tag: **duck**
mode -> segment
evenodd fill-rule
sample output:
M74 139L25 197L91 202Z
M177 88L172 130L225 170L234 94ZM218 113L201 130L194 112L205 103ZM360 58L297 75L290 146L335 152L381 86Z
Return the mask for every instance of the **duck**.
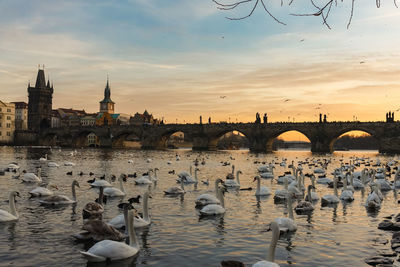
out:
M287 203L288 212L289 214L289 218L285 217L279 217L274 219L274 223L275 221L278 225L281 233L285 233L298 231L297 230L297 224L294 220L293 210L292 205L292 198L290 194L288 194L286 199Z
M272 237L269 248L268 253L267 260L265 260L259 261L252 265L252 267L279 267L279 265L278 264L274 262L275 256L275 251L279 238L280 232L280 228L277 222L273 221L270 225L270 229L272 230Z
M210 194L202 194L198 196L195 201L196 207L203 207L210 204L220 204L220 202L218 198L214 195ZM220 183L224 185L224 181L223 180L218 178L218 179L215 180L215 194L217 194L218 188Z
M219 200L220 204L210 204L205 206L200 210L200 214L203 215L209 216L216 215L221 215L225 213L224 199L223 192L223 187L218 187L217 193L217 197Z
M239 170L236 173L236 181L233 179L226 179L225 182L225 186L229 188L239 188L240 186L240 182L239 175L243 173Z
M123 242L119 242L111 240L104 240L97 243L93 246L86 252L82 251L80 253L90 262L96 262L113 261L120 260L132 257L138 254L140 250L140 247L135 233L134 226L133 211L128 211L128 225L129 241L129 245Z
M71 185L72 193L72 200L68 197L64 195L55 195L47 196L47 197L40 200L38 201L42 204L47 205L65 205L72 204L77 202L76 197L75 186L80 187L78 181L74 180L73 181Z
M337 188L337 179L335 175L333 182L334 188L334 195L325 195L321 197L321 205L326 205L339 203L340 200L337 195L338 195Z
M141 195L137 195L139 196L133 197L128 199L128 201L130 204L135 203L140 203L140 201Z
M271 194L270 189L268 187L262 186L261 188L261 181L260 176L255 176L253 182L256 181L257 181L257 186L255 194L257 196L267 196Z
M15 198L18 197L20 197L20 195L18 191L11 191L9 194L9 204L10 212L0 209L0 222L7 222L16 221L19 219L19 215L16 209L15 202L16 202Z
M123 184L123 179L127 177L125 174L121 174L118 179L120 184L120 189L118 189L114 187L110 187L104 188L104 192L103 192L105 196L112 197L122 197L126 195L126 193Z
M49 189L50 188L54 188L54 189L58 190L58 189L57 185L50 183L47 186L48 188L44 187L37 187L29 192L31 198L36 197L40 197L54 195L54 192Z
M22 181L28 183L42 182L41 175L41 170L40 166L37 170L37 175L33 173L24 173L24 175L22 177Z

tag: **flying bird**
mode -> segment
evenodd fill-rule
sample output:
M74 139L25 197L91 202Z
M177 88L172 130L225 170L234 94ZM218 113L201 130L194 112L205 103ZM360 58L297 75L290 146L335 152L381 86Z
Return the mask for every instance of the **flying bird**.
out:
M315 109L320 109L320 107L316 107Z
M285 99L284 102L286 102L290 101L290 99Z
M306 39L301 39L300 42L302 42Z
M364 64L366 62L364 61L360 61L360 64Z
M220 96L220 98L224 99L225 98L227 97L225 96Z

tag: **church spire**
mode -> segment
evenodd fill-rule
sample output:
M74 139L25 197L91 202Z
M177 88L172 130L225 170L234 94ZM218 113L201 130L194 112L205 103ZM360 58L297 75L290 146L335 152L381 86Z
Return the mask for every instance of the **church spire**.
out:
M36 83L35 87L38 88L44 88L46 85L45 80L45 76L44 71L43 69L39 69L38 72L37 76Z
M107 74L107 81L106 86L104 92L104 99L100 102L107 103L111 103L113 102L110 97L111 96L111 92L109 84L109 78Z

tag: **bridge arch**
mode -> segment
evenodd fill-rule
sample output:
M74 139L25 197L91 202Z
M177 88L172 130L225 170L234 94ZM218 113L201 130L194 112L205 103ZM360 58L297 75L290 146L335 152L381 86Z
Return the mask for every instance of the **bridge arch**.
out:
M85 131L81 131L72 138L72 145L76 147L96 147L100 146L100 143L99 136L95 131L89 130L83 130Z
M171 149L172 145L173 141L172 140L174 136L176 140L181 140L178 142L185 142L189 143L192 141L190 133L183 129L170 129L160 134L155 141L156 142L155 146L160 149L164 149L168 148L168 145Z
M301 135L303 140L310 142L311 145L312 139L312 138L309 133L306 132L300 129L285 129L283 130L277 131L267 138L266 147L267 152L271 152L276 149L275 148L274 145L274 141L279 137L283 135L292 133L296 133Z
M240 130L234 129L226 129L222 131L221 131L209 138L209 141L208 146L210 150L217 150L219 146L218 145L218 144L222 145L220 147L224 149L238 149L243 145L244 145L249 148L250 144L249 145L250 141L249 135L245 132ZM221 144L222 138L229 139L231 140L227 140L226 144Z
M363 135L368 136L373 139L368 140L370 144L369 145L368 147L379 149L380 147L380 141L376 134L370 129L366 129L363 127L361 128L355 127L350 128L355 130L353 130L343 129L337 132L330 141L329 144L329 148L331 152L334 152L335 148L335 143L341 138L347 136L353 136L352 138ZM359 149L367 148L367 146L363 146L363 144L359 144L358 147ZM348 149L348 147L340 147L340 149ZM366 138L368 137L363 137ZM372 145L371 143L372 140Z
M112 147L126 147L137 148L141 148L141 141L140 137L136 132L130 131L125 131L119 133L115 136L112 137Z

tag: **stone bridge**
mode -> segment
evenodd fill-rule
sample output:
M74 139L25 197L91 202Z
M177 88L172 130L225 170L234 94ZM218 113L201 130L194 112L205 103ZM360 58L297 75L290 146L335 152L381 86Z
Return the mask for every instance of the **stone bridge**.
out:
M101 147L120 147L128 136L133 137L140 141L142 149L162 149L166 147L166 142L171 135L177 132L183 132L185 135L185 140L192 141L194 150L215 150L220 137L229 132L237 131L246 136L249 142L251 151L256 152L268 152L272 151L272 144L274 139L283 133L294 130L303 134L311 141L311 151L327 153L332 152L333 144L338 137L347 132L355 130L363 131L374 137L379 143L379 152L400 153L400 123L394 122L390 123L384 122L306 122L302 123L222 123L200 124L176 124L154 125L125 125L105 127L90 126L86 127L50 128L41 132L38 139L40 145L54 145L76 147L82 147L88 134L93 133L97 136Z

